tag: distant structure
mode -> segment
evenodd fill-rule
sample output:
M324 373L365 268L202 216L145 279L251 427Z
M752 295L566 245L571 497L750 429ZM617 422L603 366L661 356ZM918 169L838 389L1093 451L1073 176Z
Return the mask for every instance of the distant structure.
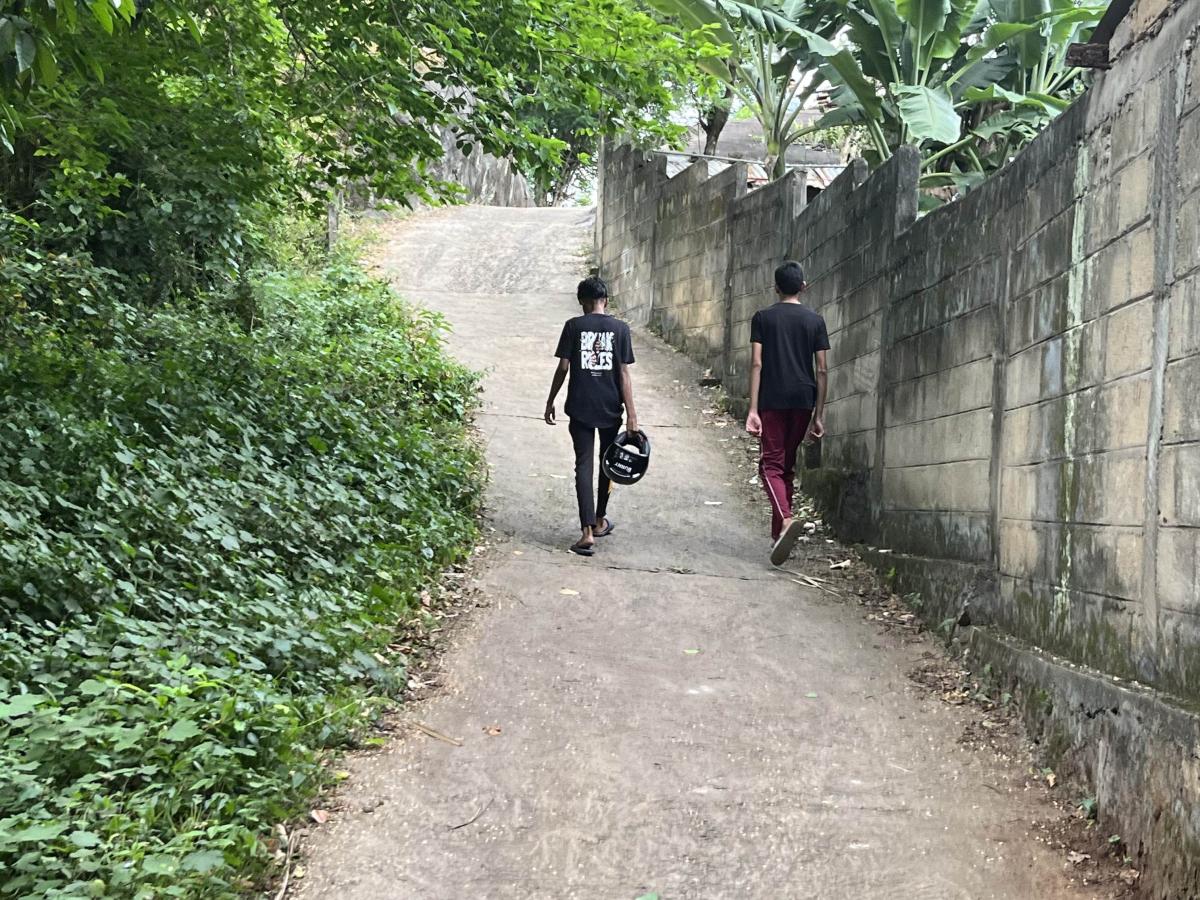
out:
M763 164L767 157L767 150L761 126L757 120L731 118L721 132L714 158L727 162L744 161L748 163L748 187L758 187L770 180ZM836 149L803 143L795 143L789 148L786 157L789 167L806 169L807 175L807 191L810 199L830 184L845 168ZM703 157L705 135L698 123L690 126L687 144L681 152L664 147L660 152L669 154L667 172L671 177L686 168L695 160ZM820 115L818 110L811 115Z

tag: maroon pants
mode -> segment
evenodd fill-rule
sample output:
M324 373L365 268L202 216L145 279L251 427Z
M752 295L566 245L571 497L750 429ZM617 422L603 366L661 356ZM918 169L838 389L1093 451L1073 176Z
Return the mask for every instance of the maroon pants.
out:
M784 519L791 518L795 468L797 452L807 432L813 410L808 409L760 410L762 426L760 441L760 475L772 509L771 535L773 540L778 539L782 530Z

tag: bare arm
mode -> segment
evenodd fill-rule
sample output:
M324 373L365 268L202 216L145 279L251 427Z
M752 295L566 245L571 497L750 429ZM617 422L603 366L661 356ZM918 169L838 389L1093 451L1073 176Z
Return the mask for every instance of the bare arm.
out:
M752 354L750 376L750 395L749 399L750 407L746 422L746 431L752 435L760 435L762 427L758 409L759 392L762 366L762 344L757 342L751 342Z
M630 365L622 364L620 377L622 401L624 405L626 414L626 431L630 433L637 433L639 429L634 401Z
M808 432L808 437L814 440L823 437L825 432L823 418L827 392L827 367L826 350L816 351L816 370L817 392L816 404Z
M569 370L569 359L561 358L554 372L550 389L544 413L544 421L550 425L555 425L555 412L554 405L556 397L564 382Z

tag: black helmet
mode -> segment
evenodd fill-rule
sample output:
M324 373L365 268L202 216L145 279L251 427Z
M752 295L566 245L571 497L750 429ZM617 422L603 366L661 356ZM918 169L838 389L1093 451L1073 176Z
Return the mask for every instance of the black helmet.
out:
M603 470L611 481L624 485L634 484L641 480L647 470L651 449L650 441L644 432L639 431L634 433L620 432L606 452L601 462Z

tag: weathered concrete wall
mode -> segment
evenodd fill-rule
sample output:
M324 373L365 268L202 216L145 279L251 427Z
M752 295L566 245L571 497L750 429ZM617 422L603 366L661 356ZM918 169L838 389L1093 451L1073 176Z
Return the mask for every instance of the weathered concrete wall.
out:
M1161 445L1156 466L1147 482L1153 487L1145 522L1155 529L1144 569L1158 600L1159 675L1162 681L1190 697L1200 693L1200 590L1197 586L1197 563L1200 553L1200 373L1200 53L1193 49L1184 80L1184 58L1163 70L1158 79L1161 93L1157 133L1144 136L1154 142L1155 186L1161 193L1151 214L1155 232L1154 300L1149 310L1155 324L1151 397L1161 391L1162 408L1151 412L1152 438L1161 426ZM1181 17L1168 21L1158 43L1169 37L1195 39L1195 30L1187 31ZM1152 112L1146 112L1145 121L1152 124ZM1193 18L1198 10L1184 7ZM1157 518L1152 507L1156 495Z
M718 372L722 371L726 341L726 313L727 281L730 258L730 231L734 202L746 193L747 173L744 163L725 167L701 160L668 181L659 193L654 248L652 327L699 362Z
M894 264L884 324L880 422L881 542L901 552L990 566L993 558L992 511L995 351L1007 263L1001 229L1005 187L995 181L970 194L961 203L936 211L900 234L890 253ZM910 196L918 174L915 156L898 176L897 186Z
M867 182L865 165L860 160L851 166L794 221L790 255L802 262L809 284L806 302L825 317L830 339L827 419L840 422L822 443L823 469L805 474L805 484L826 505L831 522L847 537L860 540L876 540L878 530L879 478L871 476L877 457L878 393L884 313L889 295L889 256L879 253L885 238L890 241L897 227L907 226L915 215L915 190L910 204L898 204L897 177L912 168L911 154L902 154Z
M531 207L535 205L533 193L525 178L515 171L511 162L476 150L468 156L458 149L456 136L451 129L442 129L439 134L444 150L443 159L429 167L429 174L433 177L460 185L463 190L461 200L466 203L510 207Z
M654 244L658 197L667 180L665 156L644 154L627 146L606 145L603 149L599 175L596 244L597 255L616 307L628 321L643 325L648 323L652 306L654 261Z
M745 407L749 316L771 302L771 270L786 256L801 260L811 283L806 301L826 317L831 340L827 427L820 469L804 472L804 482L842 533L892 551L879 559L939 617L964 612L995 635L988 653L999 660L1014 640L1049 661L1036 670L1054 713L1042 719L1086 749L1076 757L1134 852L1154 855L1156 897L1200 895L1200 776L1194 769L1200 748L1136 748L1138 721L1174 722L1182 712L1142 714L1169 696L1200 702L1200 405L1200 51L1200 3L1139 0L1114 47L1115 65L1016 160L963 200L917 219L918 156L907 147L871 176L857 163L806 208L794 200L795 184L783 183L738 198L735 177L692 168L644 200L655 207L650 307L668 338L723 374L729 395ZM1114 715L1102 721L1075 697L1098 697L1063 660L1121 679L1135 679L1164 693L1113 696ZM1174 725L1151 731L1150 739L1188 741L1199 731ZM629 240L614 228L604 242L612 249Z
M754 313L764 305L764 297L770 297L773 290L773 269L790 251L790 223L805 204L805 177L803 172L793 170L783 178L745 195L734 204L729 237L730 246L728 300L724 305L726 315L724 379L726 383L745 384L750 366L750 321Z

